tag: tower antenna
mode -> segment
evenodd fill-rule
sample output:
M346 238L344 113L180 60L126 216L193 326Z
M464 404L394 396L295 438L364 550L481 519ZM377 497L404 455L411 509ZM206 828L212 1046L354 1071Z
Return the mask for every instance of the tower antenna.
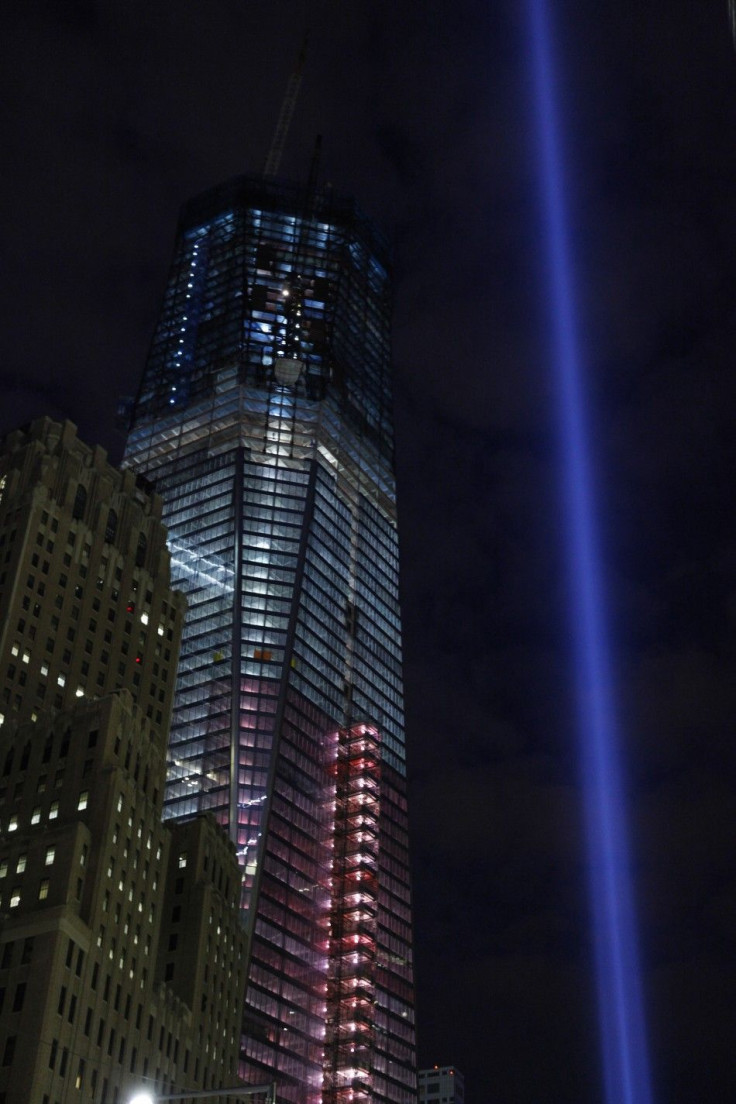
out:
M294 68L290 74L270 148L264 164L263 173L264 178L273 178L278 174L286 140L290 127L301 85L309 35L309 26L307 26Z

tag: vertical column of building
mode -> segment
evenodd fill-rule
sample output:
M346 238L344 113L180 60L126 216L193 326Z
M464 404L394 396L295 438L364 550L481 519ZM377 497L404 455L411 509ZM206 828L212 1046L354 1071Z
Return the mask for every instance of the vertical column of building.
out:
M183 817L207 810L213 812L221 823L227 823L230 792L233 610L236 605L235 516L234 490L236 483L237 454L228 451L212 458L196 451L165 470L159 484L165 497L165 514L169 532L172 580L188 594L188 612L177 679L177 690L169 748L170 765L167 792L167 816Z
M387 762L384 749L381 783L381 828L379 862L378 958L376 974L376 1042L374 1058L373 1104L386 1101L414 1104L416 1093L413 966L406 785L405 776Z
M324 1104L368 1104L372 1099L372 1073L374 1036L375 972L377 948L378 871L380 799L380 755L377 729L360 723L340 730L335 767L336 777L329 981L328 985Z
M379 718L381 735L381 781L377 956L375 1006L376 1027L372 1084L373 1102L412 1102L415 1095L414 1051L415 1043L411 901L409 873L408 823L403 733L402 663L399 606L398 548L396 530L379 504L362 498L360 514L361 526L356 558L355 669L352 704L356 716Z

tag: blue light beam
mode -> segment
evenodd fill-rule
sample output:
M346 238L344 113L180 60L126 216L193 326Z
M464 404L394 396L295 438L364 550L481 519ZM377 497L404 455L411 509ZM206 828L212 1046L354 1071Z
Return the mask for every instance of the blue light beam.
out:
M598 996L599 1022L607 1104L651 1104L651 1087L631 879L627 821L613 693L613 681L597 532L593 460L586 417L586 398L578 341L575 295L564 188L563 153L555 94L552 33L546 0L527 0L539 155L543 215L546 231L546 252L561 461L578 704L580 750Z

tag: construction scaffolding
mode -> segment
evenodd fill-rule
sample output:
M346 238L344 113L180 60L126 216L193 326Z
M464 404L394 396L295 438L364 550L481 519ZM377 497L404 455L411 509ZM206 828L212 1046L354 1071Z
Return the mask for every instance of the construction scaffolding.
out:
M326 1038L323 1104L371 1104L371 1067L374 1042L375 971L377 955L380 782L379 730L364 723L339 730L336 765L334 848Z

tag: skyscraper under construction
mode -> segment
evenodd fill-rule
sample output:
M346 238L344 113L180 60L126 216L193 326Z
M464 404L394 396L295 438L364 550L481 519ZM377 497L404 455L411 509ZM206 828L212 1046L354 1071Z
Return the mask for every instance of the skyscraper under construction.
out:
M386 245L353 203L328 192L241 177L192 200L182 212L164 301L132 416L125 463L152 480L163 499L175 585L188 599L169 753L168 816L181 819L208 810L228 828L241 860L248 955L241 1072L253 1080L277 1079L280 1098L298 1104L408 1104L415 1100L413 992L389 333L390 279Z

